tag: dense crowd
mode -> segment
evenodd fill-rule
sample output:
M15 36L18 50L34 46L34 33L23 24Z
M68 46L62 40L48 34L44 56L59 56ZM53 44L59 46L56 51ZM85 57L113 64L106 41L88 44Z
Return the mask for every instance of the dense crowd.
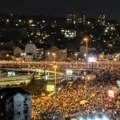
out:
M96 71L95 70L94 75L96 75L96 79L93 81L86 81L85 79L79 78L73 81L66 81L57 86L58 90L56 96L33 96L33 120L62 120L73 117L79 116L98 115L102 114L106 115L112 119L110 120L119 120L120 118L120 100L119 91L117 83L117 80L120 80L120 75L119 71L113 71L99 70L101 71ZM108 90L113 90L114 92L114 96L109 96L108 94Z

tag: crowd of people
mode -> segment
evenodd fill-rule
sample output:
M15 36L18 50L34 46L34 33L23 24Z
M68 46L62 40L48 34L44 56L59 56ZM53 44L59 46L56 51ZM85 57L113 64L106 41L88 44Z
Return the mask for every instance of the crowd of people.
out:
M118 80L120 80L120 68L117 64L108 63L110 64L106 64L96 64L92 66L91 65L87 65L88 68L94 67L95 68L91 69L93 71L87 71L87 75L91 74L91 73L96 76L94 80L90 79L90 80L86 79L84 72L80 74L79 78L71 80L67 79L67 80L57 85L57 90L56 94L50 95L49 96L44 94L40 95L33 95L32 104L32 119L35 120L70 120L74 118L78 120L81 115L83 118L90 117L94 118L94 116L100 116L104 115L108 117L109 119L110 120L120 120L120 89L117 83ZM74 69L79 68L86 68L86 64L82 64L74 63L73 64L69 63L62 63L62 65L58 63L58 68L60 69L56 70L60 72L65 72L65 71L68 67ZM30 68L36 69L39 68L43 69L46 73L47 70L53 70L53 64L50 64L44 63L42 64L37 64L33 66L31 65L25 64L25 67ZM23 65L16 64L21 68L23 67ZM104 69L96 69L97 67L104 68L106 69L102 70Z
M82 79L82 75L81 73L81 77L73 81L74 80L69 81L65 81L57 86L57 94L56 94L52 96L41 96L39 95L33 96L33 101L32 99L33 105L33 120L65 120L75 117L76 119L77 120L77 116L88 116L104 114L110 118L110 120L119 120L120 118L120 97L119 92L120 92L119 88L117 84L117 80L120 80L120 75L118 70L100 70L98 71L93 71L94 75L96 75L96 79L92 80L86 81L86 79ZM114 91L113 93L108 93L109 90Z

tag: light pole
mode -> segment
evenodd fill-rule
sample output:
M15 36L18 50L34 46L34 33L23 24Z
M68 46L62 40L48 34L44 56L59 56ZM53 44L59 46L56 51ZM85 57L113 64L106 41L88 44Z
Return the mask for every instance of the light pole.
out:
M86 60L88 56L88 42L89 40L86 36L83 40L86 44Z
M57 91L56 87L57 89L56 84L56 74L58 66L57 65L53 65L54 71L54 79L55 91L55 97L56 95L56 89Z
M52 54L54 58L54 62L55 62L56 54L57 53L52 53Z
M76 70L77 68L77 61L78 53L75 53L76 63Z
M88 41L89 41L88 37L86 37L82 40L86 43L86 51L85 58L86 64L86 68L89 68L89 64L87 63L88 53Z
M48 60L47 58L48 61L51 60L50 57L50 52L47 52L47 56Z
M77 62L78 53L75 53L75 56Z

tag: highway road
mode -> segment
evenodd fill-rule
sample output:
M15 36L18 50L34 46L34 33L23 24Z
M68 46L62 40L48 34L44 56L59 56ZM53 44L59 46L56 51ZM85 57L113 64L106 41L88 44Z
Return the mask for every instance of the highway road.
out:
M54 71L47 70L45 71L41 69L37 70L39 69L33 69L21 68L23 69L15 68L2 68L0 69L6 71L6 73L3 77L1 73L0 82L0 86L12 85L15 84L13 85L18 85L22 83L24 83L28 84L31 80L35 71L36 74L34 76L36 81L37 80L45 79L44 71L45 72L49 74L50 75L48 75L46 80L51 80L49 81L53 80L54 82ZM64 74L60 72L57 72L57 77L56 75L57 80L61 80L64 79ZM8 76L7 72L9 71L12 71L16 73L16 71L17 73L16 75L15 73L15 76ZM24 74L22 73L22 76L21 73L18 74L19 73L18 72L24 72L25 72Z

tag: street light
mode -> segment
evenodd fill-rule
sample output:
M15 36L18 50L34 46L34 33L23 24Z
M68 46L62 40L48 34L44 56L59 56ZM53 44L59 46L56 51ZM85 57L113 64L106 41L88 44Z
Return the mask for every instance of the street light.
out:
M54 63L55 61L56 53L52 53L52 54L54 58Z
M56 73L58 66L57 65L53 65L54 71L54 78L55 90L55 97L56 95Z
M76 60L77 62L78 53L73 54L75 55Z
M88 55L88 41L89 41L88 37L86 37L82 40L86 43L86 59Z

